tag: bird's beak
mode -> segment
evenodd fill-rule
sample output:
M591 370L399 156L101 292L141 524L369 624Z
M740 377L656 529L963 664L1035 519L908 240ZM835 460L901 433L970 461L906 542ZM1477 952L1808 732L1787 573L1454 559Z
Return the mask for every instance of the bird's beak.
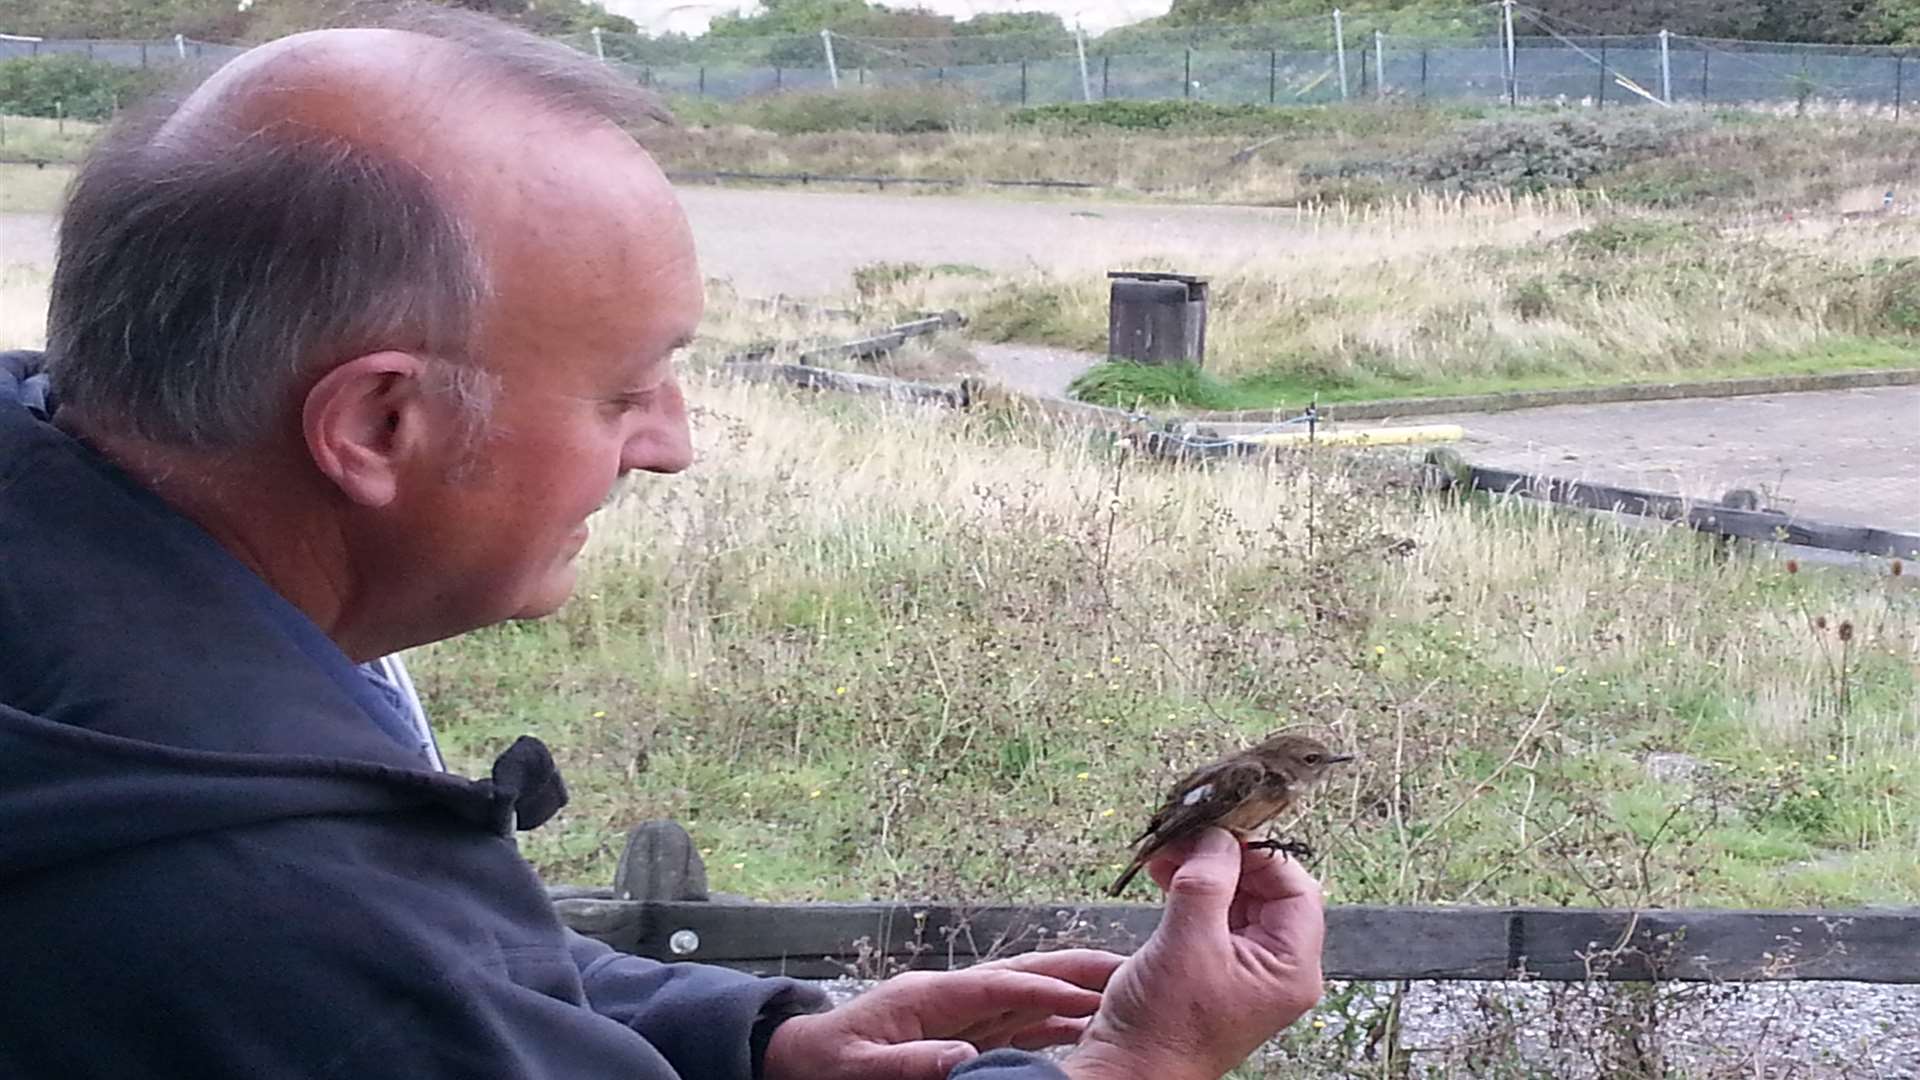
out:
M1353 754L1330 754L1324 759L1326 764L1333 764L1351 762L1357 759Z

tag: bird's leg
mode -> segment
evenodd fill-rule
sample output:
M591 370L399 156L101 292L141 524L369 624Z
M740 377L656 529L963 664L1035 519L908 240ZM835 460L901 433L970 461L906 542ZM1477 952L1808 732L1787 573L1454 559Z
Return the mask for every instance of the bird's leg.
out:
M1282 853L1303 862L1314 858L1314 851L1306 842L1291 838L1281 839L1270 835L1264 839L1248 842L1246 846L1251 850L1267 850Z

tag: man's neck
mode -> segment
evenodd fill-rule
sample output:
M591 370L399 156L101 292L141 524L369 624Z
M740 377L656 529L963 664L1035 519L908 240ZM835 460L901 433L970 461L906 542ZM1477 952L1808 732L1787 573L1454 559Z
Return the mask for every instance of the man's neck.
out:
M337 523L312 509L328 501L285 449L269 446L235 451L183 449L124 435L105 433L63 410L57 417L58 426L94 450L181 515L197 525L234 558L305 615L356 662L384 655L378 643L356 641L349 628L349 563Z

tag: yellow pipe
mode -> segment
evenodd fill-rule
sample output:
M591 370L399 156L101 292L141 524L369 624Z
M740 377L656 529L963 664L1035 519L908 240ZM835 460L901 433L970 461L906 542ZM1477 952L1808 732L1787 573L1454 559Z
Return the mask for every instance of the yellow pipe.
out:
M1347 446L1376 446L1458 441L1464 438L1464 428L1458 425L1437 424L1433 425L1412 425L1381 428L1322 431L1315 434L1312 441L1319 444ZM1309 443L1309 432L1299 431L1244 436L1239 440L1267 446L1300 446Z

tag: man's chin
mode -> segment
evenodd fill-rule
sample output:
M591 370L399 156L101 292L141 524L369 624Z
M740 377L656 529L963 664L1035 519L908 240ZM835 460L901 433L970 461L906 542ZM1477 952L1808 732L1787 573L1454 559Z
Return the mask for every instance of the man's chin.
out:
M551 616L562 608L572 596L577 581L573 566L569 563L565 568L518 607L509 617L509 621L521 621L539 619Z

